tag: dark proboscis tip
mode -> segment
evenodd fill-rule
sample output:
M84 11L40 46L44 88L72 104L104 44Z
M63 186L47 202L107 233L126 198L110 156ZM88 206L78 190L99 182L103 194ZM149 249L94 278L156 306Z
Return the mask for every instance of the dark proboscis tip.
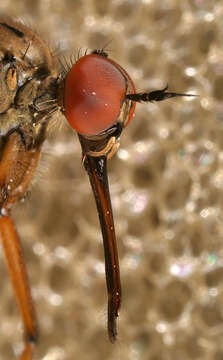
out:
M117 316L118 318L117 310L114 303L113 303L112 299L109 299L108 302L108 324L107 322L108 329L108 333L109 339L111 343L115 343L115 342L117 338Z
M156 90L148 93L142 93L128 94L127 93L126 98L132 101L141 102L145 102L162 101L170 98L177 97L195 97L199 95L181 93L169 92L167 92L168 88L168 84L166 87L160 90Z

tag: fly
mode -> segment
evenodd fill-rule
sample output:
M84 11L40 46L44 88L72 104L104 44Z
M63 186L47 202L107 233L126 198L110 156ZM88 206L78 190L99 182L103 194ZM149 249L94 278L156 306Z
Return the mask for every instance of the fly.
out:
M195 95L169 92L167 87L147 93L137 93L133 81L124 68L114 61L110 59L105 51L96 50L81 57L64 76L59 73L53 56L45 42L33 31L24 25L7 18L0 18L0 180L0 235L15 296L22 317L24 328L24 349L19 360L31 360L35 344L38 338L37 322L20 240L11 215L12 206L23 198L35 174L39 161L42 145L46 137L49 124L55 111L60 111L77 133L82 150L82 161L88 175L95 199L103 238L105 261L106 280L108 296L108 336L112 343L116 340L117 334L116 320L120 312L121 300L121 285L115 229L110 198L107 171L107 160L111 158L118 148L121 134L131 120L134 113L137 102L161 101L169 98L182 96L186 97Z

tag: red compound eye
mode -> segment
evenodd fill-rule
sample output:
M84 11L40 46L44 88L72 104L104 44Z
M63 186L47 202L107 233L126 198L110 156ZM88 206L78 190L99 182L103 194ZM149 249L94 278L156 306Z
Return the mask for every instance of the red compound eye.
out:
M66 77L64 101L66 117L71 126L79 133L85 135L96 135L110 127L115 123L119 115L126 93L135 93L135 88L132 80L123 68L113 61L101 55L95 54L82 56L71 69ZM135 102L133 102L127 118L125 121L125 127L131 119L135 108Z

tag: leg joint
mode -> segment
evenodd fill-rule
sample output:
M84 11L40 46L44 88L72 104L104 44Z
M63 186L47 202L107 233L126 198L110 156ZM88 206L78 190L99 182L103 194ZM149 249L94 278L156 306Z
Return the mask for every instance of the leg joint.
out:
M37 343L38 339L38 334L27 334L26 337L26 342L27 342L34 345Z

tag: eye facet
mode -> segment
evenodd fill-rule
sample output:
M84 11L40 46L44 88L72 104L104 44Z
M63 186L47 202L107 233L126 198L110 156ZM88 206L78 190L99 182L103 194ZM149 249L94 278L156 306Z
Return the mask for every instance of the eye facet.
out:
M135 88L132 80L123 68L113 61L99 54L95 54L86 55L79 59L69 72L65 81L65 89L64 102L66 117L71 126L80 134L85 135L96 135L104 131L113 125L117 120L124 102L129 101L125 97L127 93L135 93ZM135 102L133 102L129 112L125 121L125 125L129 122L134 112L135 106Z

